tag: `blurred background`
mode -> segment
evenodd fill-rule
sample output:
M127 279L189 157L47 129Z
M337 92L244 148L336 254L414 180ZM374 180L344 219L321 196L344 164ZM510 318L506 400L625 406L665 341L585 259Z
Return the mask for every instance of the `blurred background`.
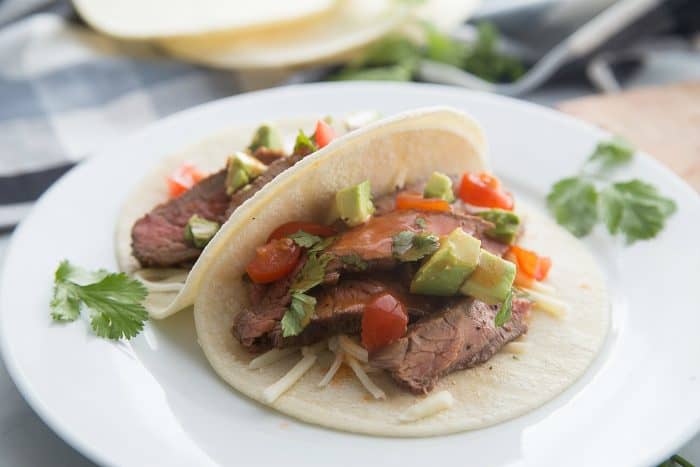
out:
M669 166L696 189L700 191L700 0L255 0L0 0L0 263L11 231L49 185L96 149L155 120L197 104L251 90L316 81L371 80L429 82L506 95L550 106L619 134ZM0 465L92 465L48 431L24 403L0 365ZM700 437L682 451L690 459L700 459Z

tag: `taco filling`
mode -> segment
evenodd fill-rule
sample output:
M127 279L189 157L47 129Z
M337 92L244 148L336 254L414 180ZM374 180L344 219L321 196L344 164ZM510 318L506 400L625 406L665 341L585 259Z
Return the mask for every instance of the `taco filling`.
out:
M340 190L328 207L329 223L316 225L304 219L280 225L257 247L253 259L247 264L245 278L249 294L248 306L236 315L232 330L233 337L251 353L313 345L327 341L329 347L350 356L350 360L336 359L329 372L330 377L345 360L360 378L369 378L365 371L386 371L399 386L413 393L429 393L447 373L474 367L490 360L503 346L528 332L528 320L533 301L514 287L534 288L547 277L551 261L516 245L524 226L513 210L513 199L496 178L486 173L468 173L458 176L436 172L391 193L373 200L369 181ZM367 380L362 383L378 398L384 394Z
M291 155L284 151L280 137L274 127L263 125L258 128L246 150L235 153L229 157L224 168L210 175L204 175L189 163L184 164L167 179L170 199L154 208L134 223L131 233L133 255L142 267L155 268L190 267L197 259L206 245L234 210L277 176L307 155L328 144L335 136L332 128L324 121L318 120L314 134L309 137L300 131Z

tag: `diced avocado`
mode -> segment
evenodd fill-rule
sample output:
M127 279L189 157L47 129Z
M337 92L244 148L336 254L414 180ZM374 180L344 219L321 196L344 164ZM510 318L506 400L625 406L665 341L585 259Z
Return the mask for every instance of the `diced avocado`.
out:
M295 141L293 152L296 155L301 155L305 156L314 152L319 149L318 148L313 138L308 136L300 129Z
M520 217L513 212L500 209L489 209L491 210L481 211L477 215L494 224L494 227L485 232L488 236L495 239L500 242L510 244L514 242L516 238L520 224Z
M452 180L447 176L439 172L433 172L426 185L424 191L424 198L437 198L442 199L450 203L455 200L454 193L452 187Z
M461 228L457 228L444 239L440 247L420 268L412 280L410 289L412 293L430 295L450 296L456 294L468 275L472 273L477 267L479 260L481 241L464 232Z
M214 221L210 221L195 214L188 221L185 227L184 236L185 240L198 248L204 248L211 239L216 234L220 227L220 224Z
M251 153L254 153L258 148L263 147L271 149L279 150L283 148L281 137L275 128L269 125L261 125L256 131L248 148Z
M356 185L336 192L335 207L339 216L348 226L352 227L363 223L367 221L375 211L371 196L371 187L368 179Z
M234 155L230 156L227 164L226 189L227 194L231 195L240 188L246 185L252 180L267 170L267 166L255 158L243 152L236 152Z
M469 276L460 289L462 294L472 296L479 300L489 304L498 304L503 302L507 297L511 290L516 274L516 268L514 264L488 252L482 249L479 258L479 264L472 274Z

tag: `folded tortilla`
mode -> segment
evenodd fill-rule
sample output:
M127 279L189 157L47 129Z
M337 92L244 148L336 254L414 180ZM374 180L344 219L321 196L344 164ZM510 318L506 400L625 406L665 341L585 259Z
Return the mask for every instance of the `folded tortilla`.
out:
M131 230L136 221L159 204L169 200L166 178L185 162L190 162L203 172L212 173L224 167L228 156L247 147L259 123L232 127L208 138L160 161L156 165L133 190L124 203L118 219L115 240L116 255L119 269L132 275L136 274L145 284L150 291L145 304L151 318L163 318L193 304L201 274L216 255L219 247L214 237L191 269L163 268L154 268L142 269L132 254L131 241ZM279 131L285 146L290 152L299 129L303 129L310 134L318 117L307 117L271 122Z
M431 417L408 423L398 420L401 413L422 399L398 387L386 373L370 373L371 378L387 395L387 400L373 400L356 378L339 374L329 386L319 389L318 383L331 362L329 352L288 391L271 404L274 409L307 422L340 430L383 436L432 436L486 427L532 410L555 397L579 378L591 363L602 345L608 329L610 308L602 275L591 256L580 242L541 214L517 201L517 211L524 219L526 233L520 243L554 259L549 281L558 291L558 298L569 304L570 312L561 319L533 310L524 354L513 354L504 349L480 367L451 373L440 380L434 391L448 390L456 401L451 408ZM365 180L370 180L374 195L379 196L436 171L448 174L485 170L487 166L487 148L483 133L475 121L463 113L443 108L409 111L349 134L288 170L236 211L217 239L216 253L203 276L195 302L194 317L199 343L215 371L229 384L250 398L265 404L262 392L286 373L301 357L297 354L262 369L250 370L247 365L254 356L233 338L231 331L235 316L249 303L243 278L245 265L253 258L255 250L278 225L295 220L325 222L328 208L337 191Z

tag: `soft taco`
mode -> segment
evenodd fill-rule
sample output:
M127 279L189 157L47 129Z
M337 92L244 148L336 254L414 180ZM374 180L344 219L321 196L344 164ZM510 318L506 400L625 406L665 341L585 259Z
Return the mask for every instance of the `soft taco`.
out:
M499 180L488 172L486 143L481 129L469 116L453 110L440 108L414 111L386 119L352 133L285 172L236 211L220 234L216 257L211 260L195 300L194 317L199 342L212 367L229 384L251 398L304 421L341 430L388 436L429 436L488 426L534 409L564 390L582 374L600 349L608 328L609 308L603 280L591 256L576 239L535 211L516 201Z
M164 318L193 303L199 278L208 263L216 254L217 247L213 239L220 228L238 207L277 176L309 154L314 152L345 132L349 125L360 123L372 113L351 115L344 124L332 125L323 119L300 118L268 123L258 126L242 125L213 136L163 160L140 183L125 202L117 222L116 243L117 258L120 269L139 278L150 289L146 305L151 318Z

